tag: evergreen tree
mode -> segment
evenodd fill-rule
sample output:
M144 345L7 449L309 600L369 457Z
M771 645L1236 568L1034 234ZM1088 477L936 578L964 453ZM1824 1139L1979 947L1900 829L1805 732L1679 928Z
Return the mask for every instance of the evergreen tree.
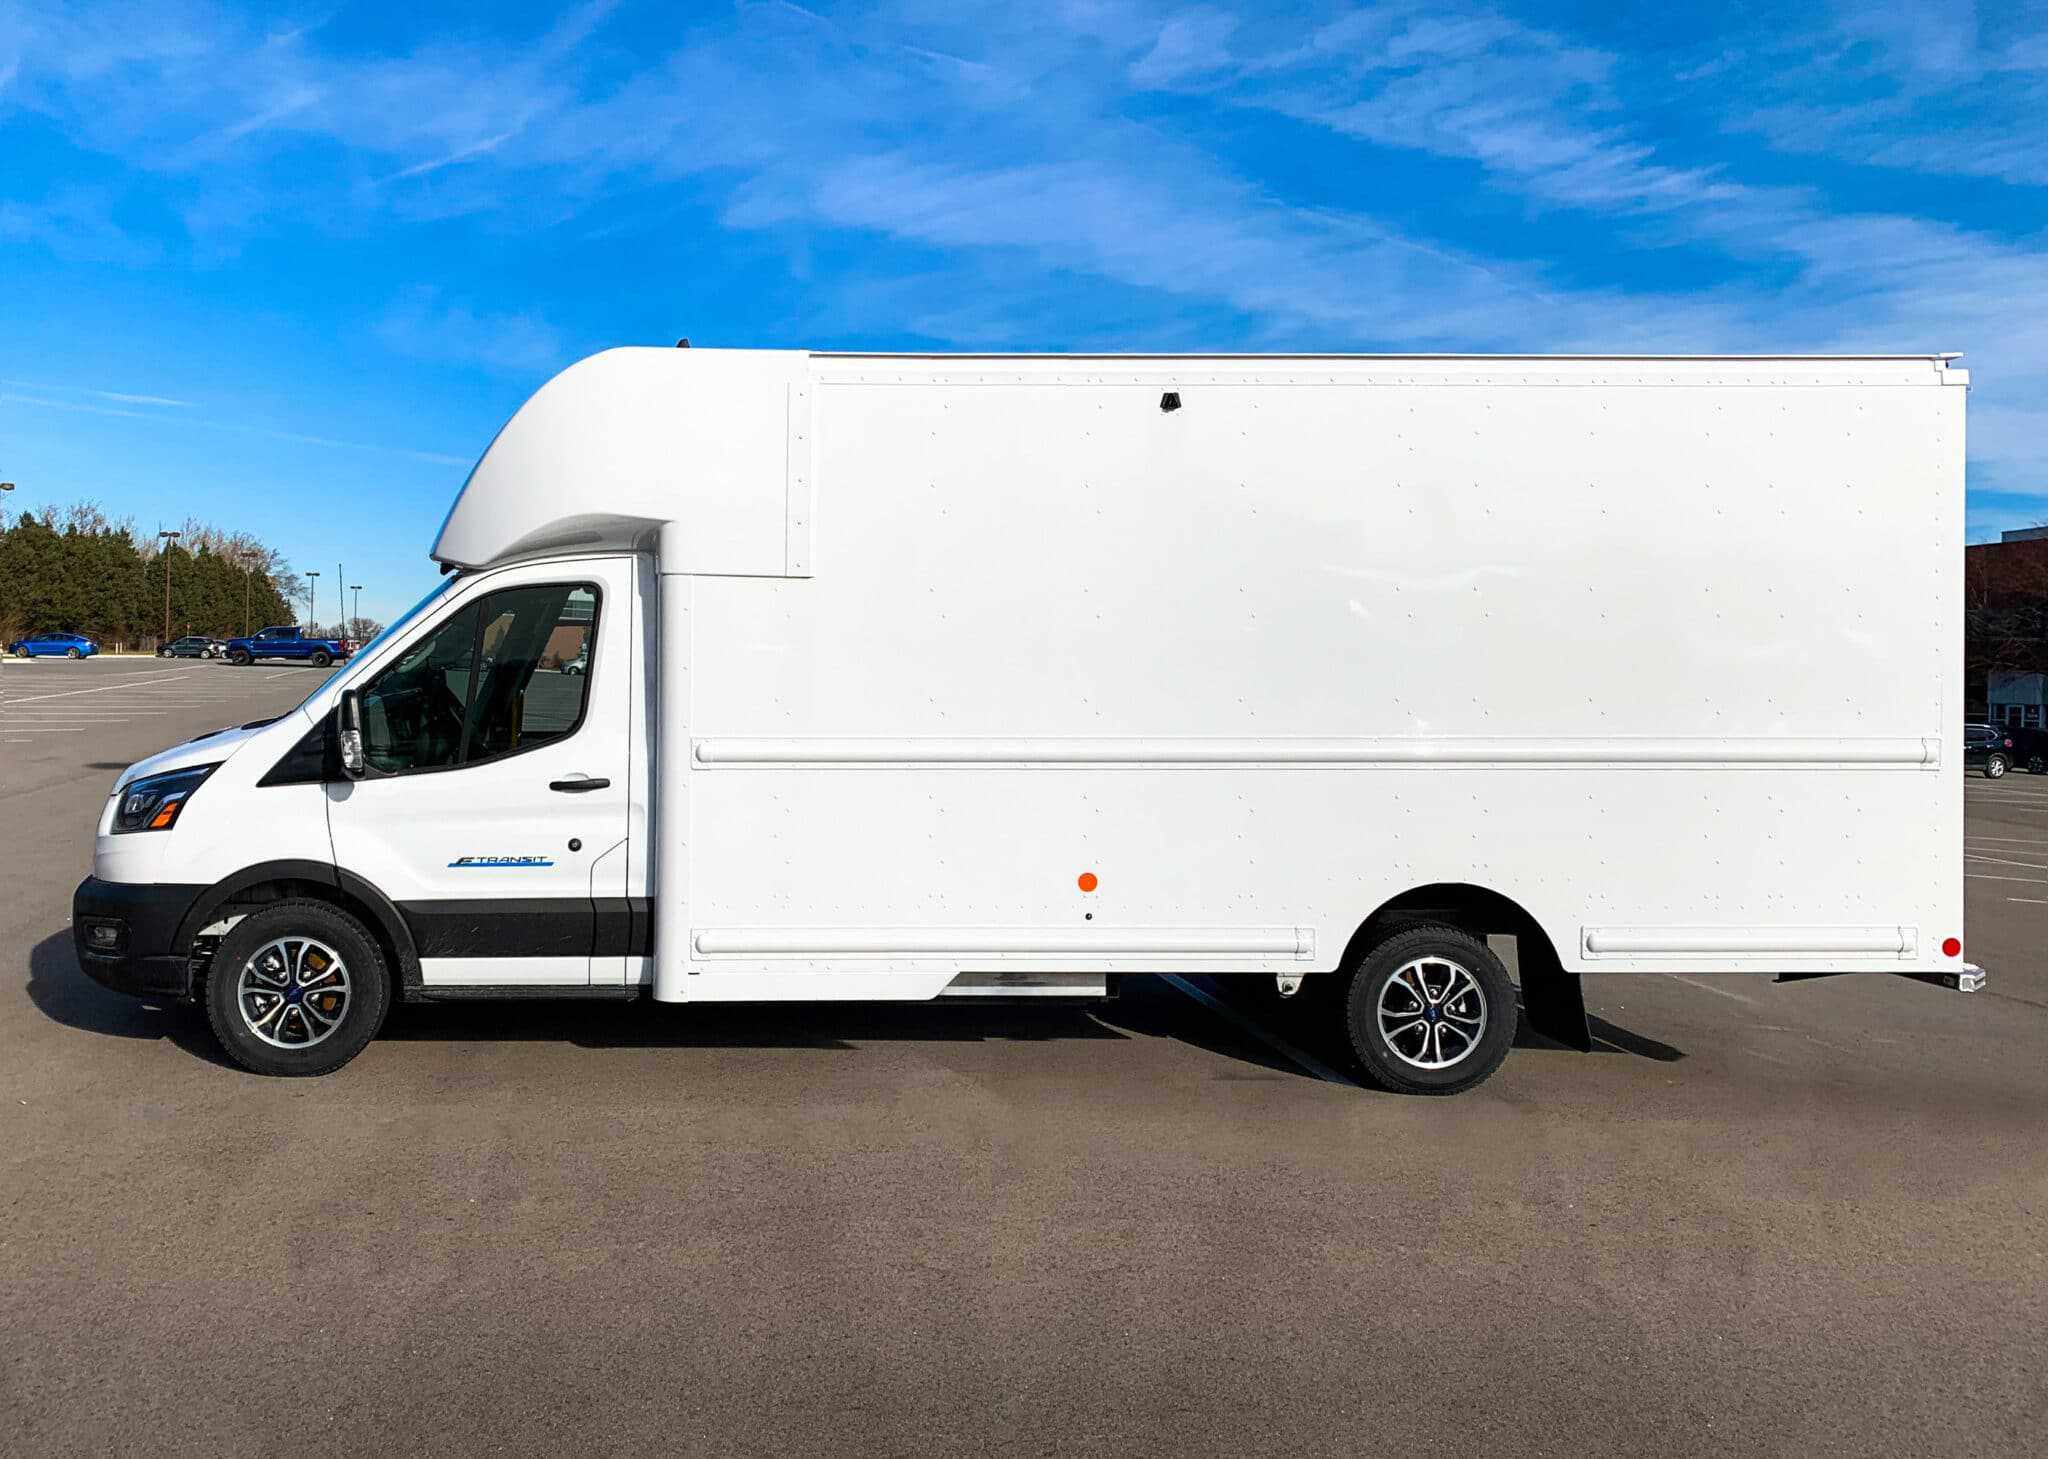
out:
M33 632L68 630L88 634L107 646L154 648L164 627L166 570L170 579L171 637L193 632L228 638L243 633L246 613L250 628L293 621L289 596L299 587L277 551L248 534L226 532L209 524L187 521L180 538L167 544L141 534L131 521L113 521L89 501L60 513L22 514L13 524L0 527L0 644Z

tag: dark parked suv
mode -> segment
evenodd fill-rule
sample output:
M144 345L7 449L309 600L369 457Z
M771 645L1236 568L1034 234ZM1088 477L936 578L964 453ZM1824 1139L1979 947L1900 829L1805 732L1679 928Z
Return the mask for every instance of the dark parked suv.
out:
M1965 725L1965 765L1980 767L1988 778L2001 778L2014 764L2014 739L2010 732L1988 724L1972 723Z

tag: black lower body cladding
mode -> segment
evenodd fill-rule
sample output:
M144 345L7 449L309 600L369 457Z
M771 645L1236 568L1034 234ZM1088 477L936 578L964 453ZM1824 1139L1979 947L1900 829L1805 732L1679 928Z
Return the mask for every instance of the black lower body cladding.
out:
M191 992L188 950L173 947L181 924L205 888L198 885L106 882L89 876L74 891L72 921L74 945L82 971L109 989L129 994L188 998Z

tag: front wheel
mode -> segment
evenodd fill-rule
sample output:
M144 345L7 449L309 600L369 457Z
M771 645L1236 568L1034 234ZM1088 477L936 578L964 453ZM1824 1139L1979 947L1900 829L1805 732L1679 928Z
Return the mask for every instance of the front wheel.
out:
M352 1059L376 1035L386 1015L390 996L388 973L380 949L361 921L324 902L306 899L274 903L243 918L222 938L207 973L206 1000L211 1027L226 1053L245 1069L271 1076L306 1076L328 1073Z
M2026 767L2029 773L2037 775L2048 773L2048 760L2044 760L2043 756L2037 753L2029 756Z
M1414 1094L1452 1094L1478 1085L1500 1067L1512 1043L1518 1019L1515 991L1503 965L1481 940L1449 926L1427 925L1397 931L1370 949L1353 972L1346 1005L1346 1023L1354 1055L1371 1080L1386 1090Z
M2010 763L2008 757L2001 753L1994 752L1987 756L1984 767L1984 775L1988 778L1995 779L2003 777L2009 771Z

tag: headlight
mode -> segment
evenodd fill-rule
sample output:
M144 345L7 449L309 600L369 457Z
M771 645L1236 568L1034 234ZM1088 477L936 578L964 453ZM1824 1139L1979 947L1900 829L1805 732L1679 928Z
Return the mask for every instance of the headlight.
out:
M121 793L113 824L114 833L167 830L173 827L185 803L217 765L204 765L142 778L130 783Z

